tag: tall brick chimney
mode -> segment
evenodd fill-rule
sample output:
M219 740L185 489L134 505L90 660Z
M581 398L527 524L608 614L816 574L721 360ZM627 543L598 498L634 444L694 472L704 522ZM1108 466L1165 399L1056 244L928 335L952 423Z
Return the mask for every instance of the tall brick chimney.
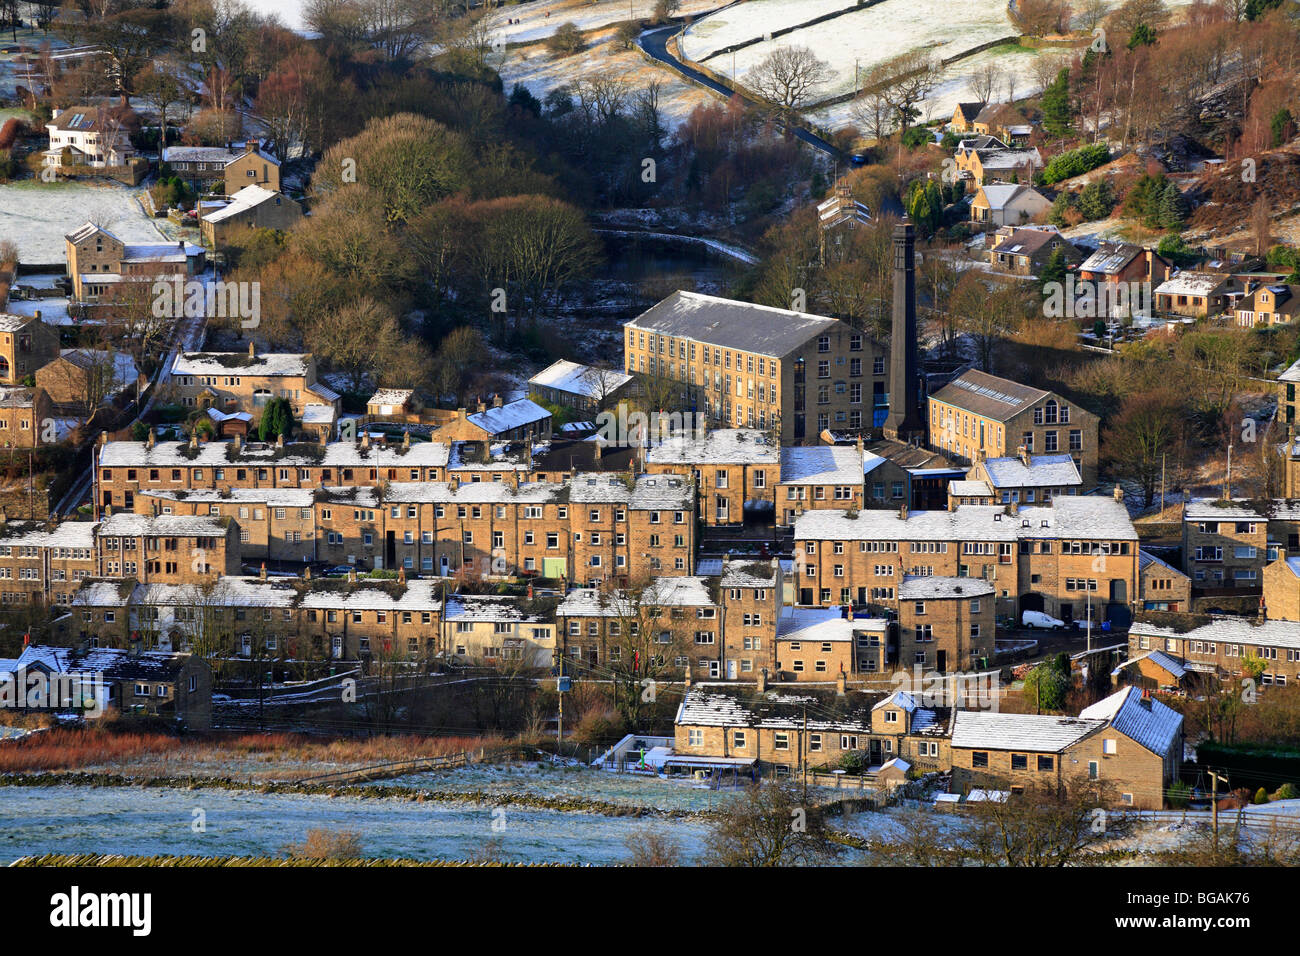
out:
M905 219L894 227L893 237L894 257L894 287L891 344L890 410L883 427L884 437L910 443L925 438L925 415L922 406L918 363L914 246L915 239L913 223Z

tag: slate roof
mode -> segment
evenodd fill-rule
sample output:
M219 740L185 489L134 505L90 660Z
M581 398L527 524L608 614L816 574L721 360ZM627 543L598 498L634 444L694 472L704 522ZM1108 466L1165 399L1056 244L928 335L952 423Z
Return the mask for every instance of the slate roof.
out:
M958 748L1036 753L1058 753L1107 725L1106 719L1087 719L1046 715L996 713L986 711L961 710L957 712L953 730L952 747Z
M173 681L185 663L187 656L153 651L143 651L134 655L125 650L106 648L92 648L87 650L41 645L29 645L15 662L17 670L43 669L56 674L102 674L107 681L128 680Z
M541 406L528 399L519 400L468 415L467 420L481 428L490 435L498 435L533 424L542 422L552 417L551 413Z
M1078 268L1080 272L1084 271L1105 274L1115 274L1120 272L1136 257L1144 252L1143 247L1129 243L1102 242L1096 251L1081 263Z
M972 369L963 373L941 389L933 396L934 400L939 401L992 420L1005 422L1036 402L1051 395L1047 391L1027 386L980 371Z
M308 354L278 353L263 353L250 357L245 353L190 352L178 354L173 364L172 375L276 377L290 376L297 377L306 376L310 369L312 356Z
M595 400L601 400L631 381L632 376L618 369L601 369L567 360L558 360L528 380L531 385L545 387Z
M1105 719L1117 731L1132 739L1153 753L1162 756L1169 752L1180 738L1183 721L1181 714L1157 700L1145 696L1137 687L1127 687L1082 711L1080 717L1086 719Z
M781 694L774 691L759 695L750 688L695 687L688 691L677 711L676 725L735 727L750 727L792 730L803 727L806 707L808 731L869 733L871 699L862 693L851 692L845 696L805 689L798 693Z
M1160 284L1154 291L1158 294L1207 296L1229 281L1230 276L1193 272L1179 273Z
M783 458L782 450L768 439L765 433L758 429L714 429L701 437L686 435L673 436L646 450L645 458L647 463L700 465L711 464L778 464Z
M992 488L1066 487L1082 485L1082 478L1072 457L1068 454L1031 456L1027 466L1022 459L1013 456L987 459L983 464Z
M1174 638L1212 642L1300 649L1300 622L1273 620L1257 623L1252 619L1240 618L1217 618L1205 624L1188 630L1180 630L1141 620L1134 621L1130 627L1130 635L1164 638Z
M635 329L688 338L711 345L778 357L786 355L802 346L811 338L836 328L840 323L834 319L691 292L677 291L627 324Z
M784 485L801 484L834 485L862 485L864 470L857 449L853 446L820 445L782 448L780 454L780 483Z
M898 588L897 594L900 601L913 600L932 600L962 598L977 598L991 595L995 592L992 585L980 578L913 575L904 576Z

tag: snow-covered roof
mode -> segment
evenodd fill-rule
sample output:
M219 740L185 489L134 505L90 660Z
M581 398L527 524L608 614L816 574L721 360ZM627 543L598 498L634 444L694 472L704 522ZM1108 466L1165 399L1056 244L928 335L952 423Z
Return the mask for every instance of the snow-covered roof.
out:
M136 492L136 498L155 498L161 501L179 501L214 504L224 503L237 505L241 504L258 503L282 507L306 508L314 506L314 489L310 487L297 488L285 487L259 487L255 488L231 488L224 491L217 489L171 490L153 489L142 489Z
M1137 687L1127 687L1081 711L1081 719L1106 719L1113 728L1157 755L1167 754L1181 736L1183 716L1156 699L1145 697Z
M713 430L702 436L678 435L666 439L661 443L646 450L646 462L656 464L677 464L696 465L719 464L778 464L781 460L781 449L760 430L743 428ZM860 481L855 475L853 480Z
M1194 498L1186 503L1184 510L1184 520L1193 522L1212 521L1243 521L1260 522L1266 519L1244 499L1231 500L1208 498Z
M414 389L380 388L367 401L367 405L388 406L404 406L414 394Z
M231 442L203 442L192 451L187 441L159 442L151 449L143 442L112 441L100 448L99 465L103 467L223 467L239 464L272 467L321 467L412 468L446 467L449 460L449 446L441 442L414 443L404 452L399 444L391 446L371 445L368 449L349 441L328 443L322 457L319 445L310 443L288 444L282 449L267 443L246 443L237 454Z
M0 313L0 332L13 333L21 330L34 322L39 321L33 316L27 316L8 313Z
M1156 294L1208 296L1228 281L1230 277L1222 274L1203 273L1187 271L1179 273L1163 282L1154 290Z
M212 223L222 222L253 209L267 202L273 201L277 203L294 201L275 191L254 184L244 187L231 196L229 203L217 210L204 216L205 220Z
M724 562L721 571L721 586L727 588L770 588L775 585L779 574L779 567L773 567L773 562L749 561L732 561Z
M228 526L228 520L222 517L208 516L162 515L155 516L129 513L115 513L105 518L99 523L98 536L183 536L224 537Z
M1030 456L1028 465L1019 457L988 458L983 464L993 489L1082 486L1082 477L1072 457L1067 454Z
M594 588L578 588L570 590L557 607L556 616L595 617L636 617L641 607L715 607L716 603L705 579L697 576L658 577L637 593L624 590L604 591Z
M543 615L525 612L518 602L507 598L492 596L475 596L458 595L448 597L444 617L447 623L489 622L548 623Z
M780 358L801 346L814 336L827 332L838 325L839 320L687 291L676 291L627 324L630 328L690 339L713 346L746 351Z
M8 522L5 527L6 533L0 540L0 546L8 547L17 545L47 548L73 548L88 549L93 548L96 523L76 520L61 523L49 529L43 522Z
M688 692L679 707L675 722L679 725L764 728L791 730L804 727L804 703L814 705L806 711L806 726L809 731L870 733L870 711L864 707L860 710L828 715L824 702L812 695L770 693L747 698L738 693L718 693L702 688L693 688Z
M1020 537L1038 539L1069 538L1122 540L1137 541L1138 535L1125 506L1111 497L1093 496L1066 496L1053 498L1050 506L1022 506L1011 522L1019 523Z
M218 353L193 352L177 354L171 373L177 375L273 377L302 377L309 374L312 356L308 354L278 353L261 353L251 357L247 353L233 352Z
M303 425L315 424L313 425L332 424L336 417L336 411L333 405L313 403L304 406L301 420Z
M579 474L568 482L570 500L574 503L625 503L636 510L689 510L693 502L693 492L685 479L669 475L639 475L631 489L624 475Z
M1116 676L1132 665L1144 660L1148 660L1165 670L1177 679L1182 678L1188 671L1181 662L1162 651L1152 650L1130 658L1112 670L1112 676Z
M898 587L897 593L899 601L912 600L933 600L959 598L976 598L991 595L994 591L993 585L979 578L914 575L906 575Z
M1045 715L998 713L986 711L961 710L957 712L953 729L952 748L1009 751L1035 753L1058 753L1105 726L1107 720Z
M1273 620L1256 623L1253 619L1224 617L1187 631L1182 631L1138 620L1130 625L1130 635L1185 640L1300 649L1300 622Z
M245 145L241 143L238 147L173 146L164 148L162 152L162 160L166 163L192 162L213 163L217 162L228 164L246 155ZM276 166L280 165L279 161L272 155L258 148L253 151L263 160Z
M783 641L834 641L851 642L854 638L855 624L864 624L860 621L852 622L846 619L842 608L834 606L827 608L806 608L784 607L777 619L777 639Z
M803 484L832 485L862 485L863 471L857 448L853 446L820 445L782 448L780 453L781 485Z
M481 428L490 435L498 435L548 420L551 416L550 412L528 399L521 399L497 407L493 407L467 416L467 420Z
M950 497L975 497L990 498L993 493L987 482L980 480L961 479L948 482L948 492Z
M300 606L308 609L402 611L434 612L442 609L441 582L425 579L408 579L399 596L394 596L390 590L392 581L369 581L362 579L344 589L315 586L301 596Z
M28 645L14 664L16 670L46 669L55 674L87 674L102 675L105 680L173 680L187 659L184 655L153 651L130 652L126 650L102 647L83 650L67 647Z
M616 369L602 369L566 360L558 360L528 380L531 385L553 389L593 400L603 400L630 381L633 376Z

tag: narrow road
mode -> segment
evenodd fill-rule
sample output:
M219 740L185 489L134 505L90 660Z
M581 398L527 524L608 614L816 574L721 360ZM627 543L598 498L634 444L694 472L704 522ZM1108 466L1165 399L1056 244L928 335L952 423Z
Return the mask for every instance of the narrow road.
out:
M643 33L638 38L638 44L643 51L656 60L665 64L683 76L700 84L728 99L733 95L733 91L673 56L667 49L667 42L681 27L673 25ZM804 142L840 161L847 159L842 152L826 140L800 127L790 127L791 134ZM770 105L745 95L739 94L751 105L766 112L772 109ZM779 128L786 128L778 124Z

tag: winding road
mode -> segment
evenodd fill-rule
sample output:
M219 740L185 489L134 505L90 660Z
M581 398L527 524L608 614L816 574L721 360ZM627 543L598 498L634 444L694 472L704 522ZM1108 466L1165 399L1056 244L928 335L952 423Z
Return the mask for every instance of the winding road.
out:
M686 78L702 85L728 99L733 95L734 91L698 70L687 65L668 51L666 42L682 28L676 25L661 28L643 33L638 38L638 45L647 55L671 68ZM831 143L801 127L789 127L796 138L828 154L836 160L844 161L847 157ZM771 110L771 105L741 93L742 98L755 107L765 111Z

